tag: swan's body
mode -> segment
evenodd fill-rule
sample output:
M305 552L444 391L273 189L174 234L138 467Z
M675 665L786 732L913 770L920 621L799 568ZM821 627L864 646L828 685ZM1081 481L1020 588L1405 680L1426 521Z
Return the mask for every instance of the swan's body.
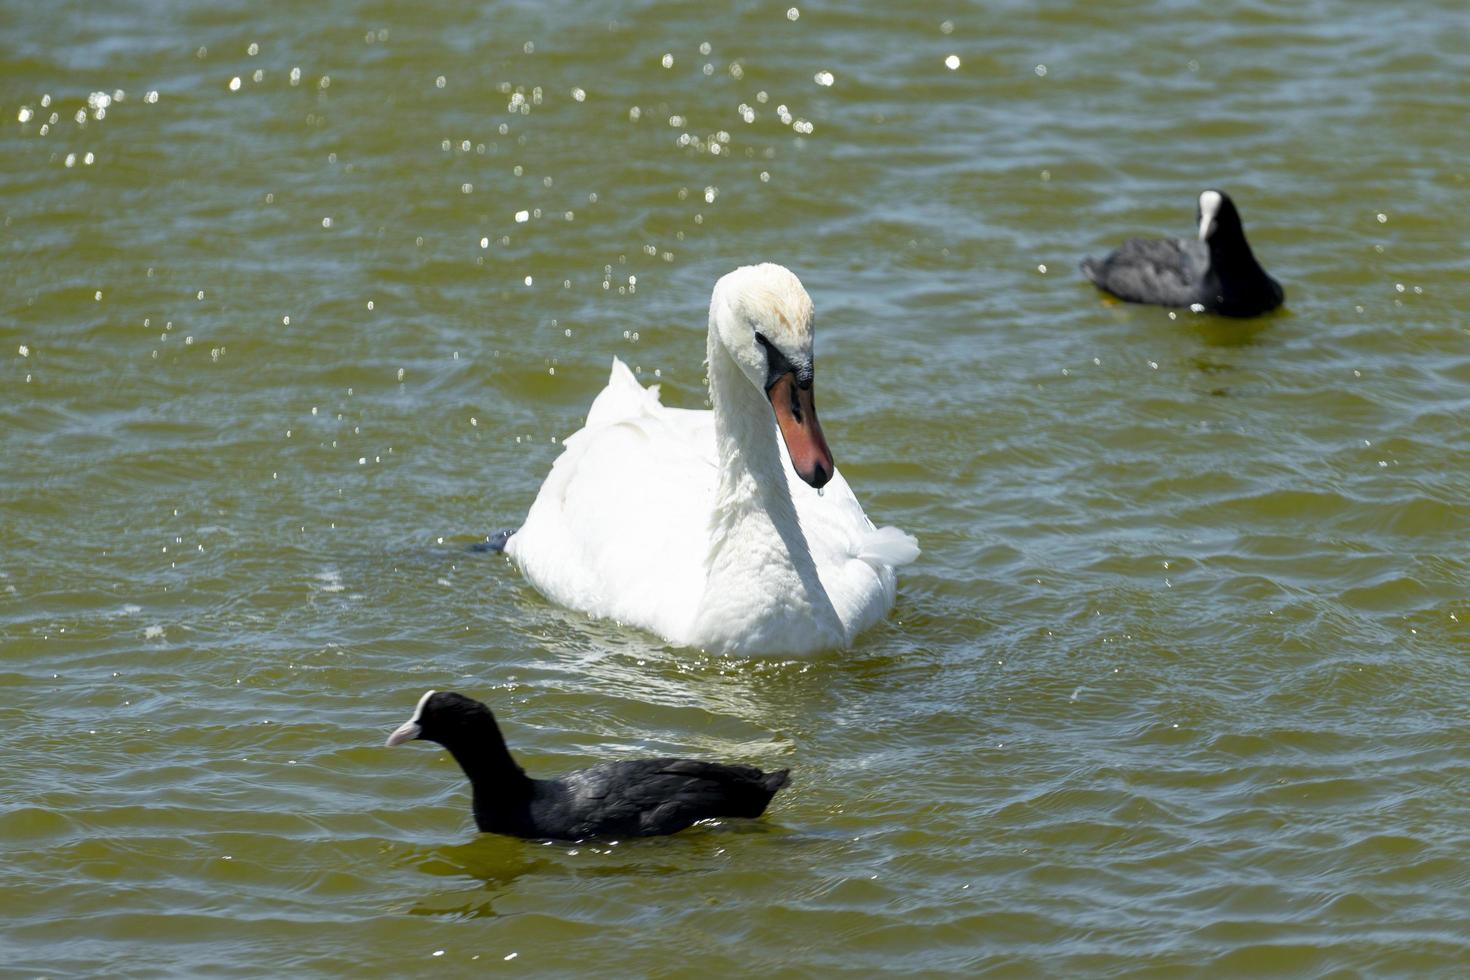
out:
M608 385L594 400L584 428L568 438L522 525L505 548L537 590L559 604L649 630L676 644L736 654L804 654L843 646L889 611L895 598L895 568L919 554L913 538L893 528L876 529L833 464L811 404L811 303L794 275L780 266L764 265L738 269L718 282L712 298L707 352L712 412L668 408L616 358Z

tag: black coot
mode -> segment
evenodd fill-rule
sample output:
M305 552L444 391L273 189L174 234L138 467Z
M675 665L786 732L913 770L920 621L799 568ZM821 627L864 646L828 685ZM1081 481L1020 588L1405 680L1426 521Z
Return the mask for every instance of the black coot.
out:
M591 837L624 837L672 834L708 817L759 817L774 794L787 782L788 769L766 773L755 767L670 758L605 763L549 780L530 779L510 755L491 710L483 704L457 693L428 691L420 700L412 717L386 739L389 747L417 738L439 743L452 754L472 783L475 822L481 831L527 838L579 840Z
M1082 271L1094 284L1125 301L1191 308L1238 318L1262 314L1282 304L1284 290L1257 262L1246 239L1238 212L1230 198L1219 190L1205 190L1198 199L1198 239L1131 239L1101 260L1086 257L1081 264Z

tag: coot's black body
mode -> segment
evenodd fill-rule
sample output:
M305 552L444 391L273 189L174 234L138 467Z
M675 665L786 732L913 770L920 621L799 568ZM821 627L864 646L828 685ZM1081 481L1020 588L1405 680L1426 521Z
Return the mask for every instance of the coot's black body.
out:
M437 742L451 753L472 783L474 816L481 831L535 839L578 840L594 837L634 837L676 833L699 820L716 817L758 817L788 778L788 769L766 773L756 767L670 758L605 763L549 780L529 778L510 755L489 707L454 692L429 692L422 697L412 718L388 737L389 746L416 738Z
M1241 220L1232 201L1225 193L1209 189L1201 194L1197 214L1199 229L1197 240L1131 238L1103 259L1084 258L1080 268L1093 283L1125 301L1179 307L1189 307L1233 317L1255 316L1279 306L1284 298L1283 288L1258 264L1245 237Z

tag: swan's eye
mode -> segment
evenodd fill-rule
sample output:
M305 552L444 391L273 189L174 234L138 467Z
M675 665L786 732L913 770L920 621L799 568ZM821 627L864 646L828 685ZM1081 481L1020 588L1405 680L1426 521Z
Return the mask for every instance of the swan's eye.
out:
M765 387L768 391L783 375L792 371L792 367L785 355L760 332L756 330L755 337L756 341L765 352L767 363L767 376L765 382Z
M767 390L786 374L795 374L798 386L804 389L812 387L813 373L810 358L794 362L757 330L755 339L765 352L767 361L767 375L765 386Z

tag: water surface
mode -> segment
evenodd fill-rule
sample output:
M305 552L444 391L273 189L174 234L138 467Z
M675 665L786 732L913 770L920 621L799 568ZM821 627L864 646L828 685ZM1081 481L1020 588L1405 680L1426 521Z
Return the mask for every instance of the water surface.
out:
M21 975L378 974L492 966L536 973L1263 973L1459 974L1470 968L1470 564L1470 336L1466 232L1470 27L1461 4L1005 4L912 10L896 4L482 4L82 3L0 3L0 725L9 735L0 789L0 953ZM895 615L847 652L798 663L723 661L551 607L473 540L517 520L618 355L679 406L699 407L707 293L723 271L759 259L789 264L814 294L821 415L836 457L871 515L917 534L925 554L903 574ZM533 773L637 754L695 754L794 769L767 818L650 841L553 847L474 835L466 788L443 752L380 745L428 686L488 699ZM1287 287L1286 309L1247 323L1105 302L1076 272L1076 261L1136 234L1189 234L1196 194L1210 185L1233 193L1259 258Z

